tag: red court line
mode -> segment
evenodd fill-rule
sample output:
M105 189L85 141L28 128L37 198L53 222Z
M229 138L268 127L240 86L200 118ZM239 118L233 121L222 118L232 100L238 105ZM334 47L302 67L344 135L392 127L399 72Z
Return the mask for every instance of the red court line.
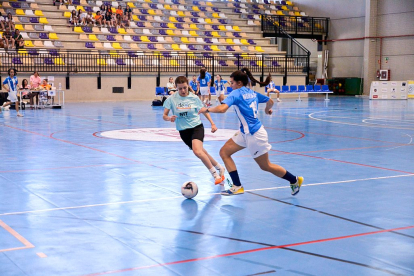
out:
M36 247L32 244L22 236L16 231L9 226L7 224L0 220L0 227L1 227L11 234L11 235L19 241L24 245L24 247L20 247L4 249L0 250L0 252L4 252L18 250L32 248Z
M31 131L18 128L3 124L5 125L3 126L13 129L29 133L43 137L66 143L69 144L81 147L95 151L106 154L136 163L142 164L161 169L188 176L188 174L182 172L178 172L170 169L165 168L155 165L147 163L137 160L129 158L119 155L102 150L90 147L85 145L79 144L69 141L45 135Z
M171 262L151 265L124 269L101 272L84 275L85 276L95 276L126 272L139 270L149 268L166 266L185 263L214 259L219 258L239 255L258 252L263 251L271 250L281 248L287 248L304 245L326 242L345 239L376 234L409 229L414 228L414 224L413 226L409 226L390 229L386 229L377 231L363 233L343 236L336 237L296 243L283 245L266 247L229 253L197 258Z
M269 127L265 127L269 129L282 130L292 132L299 133L301 136L297 138L286 140L274 142L269 142L270 144L283 143L297 140L301 139L305 137L305 134L299 131L287 129L275 128Z
M336 162L344 163L348 164L361 166L366 167L379 169L391 171L404 173L409 174L413 174L413 172L409 172L398 170L387 168L369 165L352 162L339 160L328 158L321 157L308 155L304 154L287 152L276 150L272 150L271 148L271 151L282 152L280 153L295 155L308 157L312 158L319 159Z

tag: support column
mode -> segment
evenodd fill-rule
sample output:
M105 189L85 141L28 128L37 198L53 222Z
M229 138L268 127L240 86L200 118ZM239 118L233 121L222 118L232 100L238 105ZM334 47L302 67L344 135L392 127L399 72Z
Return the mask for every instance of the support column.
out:
M376 51L377 39L365 39L364 42L364 88L363 95L369 95L369 93L371 82L376 80ZM365 37L372 37L377 36L377 12L378 0L366 0L365 15Z

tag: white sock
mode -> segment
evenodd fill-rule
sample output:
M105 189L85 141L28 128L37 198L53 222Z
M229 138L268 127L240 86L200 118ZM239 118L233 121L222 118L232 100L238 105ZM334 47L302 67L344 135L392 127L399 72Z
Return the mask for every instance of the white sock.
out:
M224 167L222 166L218 163L216 163L218 164L214 167L221 172L224 171Z
M213 167L209 169L210 172L214 178L218 178L219 176L217 173L216 169L217 168Z

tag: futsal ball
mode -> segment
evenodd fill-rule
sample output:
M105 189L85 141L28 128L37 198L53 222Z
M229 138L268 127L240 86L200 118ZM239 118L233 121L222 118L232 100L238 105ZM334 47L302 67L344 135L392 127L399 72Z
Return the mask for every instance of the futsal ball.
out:
M187 198L190 199L196 196L198 192L198 188L196 183L189 181L188 181L184 183L181 188L182 195Z

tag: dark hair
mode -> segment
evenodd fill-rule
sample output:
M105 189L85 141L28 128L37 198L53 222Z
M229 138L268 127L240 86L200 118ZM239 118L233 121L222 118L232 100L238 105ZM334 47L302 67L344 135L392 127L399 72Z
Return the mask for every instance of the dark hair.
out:
M28 84L28 83L27 79L23 79L22 82L22 88L27 88ZM23 84L26 82L26 85Z
M10 68L9 67L8 72L9 77L10 75L11 70L15 71L14 72L15 77L17 74L17 70L14 68Z
M260 85L260 87L267 86L270 82L271 75L269 72L269 74L264 82L261 82L255 79L248 68L246 67L242 68L241 71L245 73L251 81L253 83L259 83Z
M188 79L184 76L180 76L176 78L175 81L175 85L178 86L178 84L182 84L186 83L187 85L189 84Z
M205 79L206 73L206 69L200 69L200 79Z
M40 78L40 75L38 71L34 71L33 74L33 75L37 73L39 76Z
M248 78L247 74L241 71L237 71L233 72L230 76L230 78L234 78L232 79L237 82L240 81L244 84L242 85L245 86L248 84Z

